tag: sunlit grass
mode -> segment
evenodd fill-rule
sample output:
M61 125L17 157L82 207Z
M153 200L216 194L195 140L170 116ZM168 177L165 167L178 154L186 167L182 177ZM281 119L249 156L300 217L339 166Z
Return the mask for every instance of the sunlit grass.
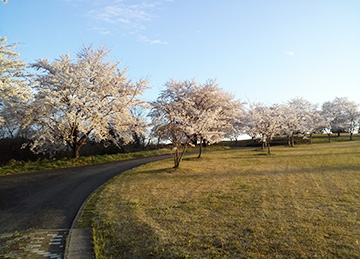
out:
M330 138L331 142L345 142L350 140L350 134L348 133L341 133L339 137L338 134L334 133L332 134L330 134ZM321 143L327 143L329 142L329 138L327 134L314 134L313 138L313 142L314 144ZM353 134L353 140L360 140L360 134ZM306 136L309 137L309 135Z
M273 148L273 155L267 155L259 150L247 150L223 151L205 154L203 158L197 159L195 155L186 156L179 170L172 169L172 160L154 162L129 171L119 176L95 195L88 205L82 218L82 226L87 227L91 224L94 231L95 250L98 258L146 258L150 256L157 258L247 258L251 257L278 258L357 258L360 253L360 143L355 141L339 143L310 145L303 145L292 148L282 146Z

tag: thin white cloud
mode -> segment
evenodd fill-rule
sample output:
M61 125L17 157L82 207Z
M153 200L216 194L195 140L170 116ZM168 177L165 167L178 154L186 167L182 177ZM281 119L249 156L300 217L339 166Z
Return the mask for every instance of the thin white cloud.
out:
M145 30L148 23L156 18L155 11L157 7L163 4L168 1L163 0L154 2L152 1L125 0L121 1L113 0L102 5L97 8L90 11L90 16L95 18L103 22L110 24L119 24L124 26L128 29L135 30Z
M161 10L163 5L169 4L173 0L159 0L155 1L151 0L104 0L100 3L98 2L94 3L88 12L88 17L90 17L93 23L93 31L102 34L108 34L125 30L128 35L133 35L139 41L154 44L168 44L167 42L157 39L150 39L147 37L143 36L144 32L158 16L157 15ZM153 36L157 38L159 36Z
M106 22L111 23L122 23L130 26L136 28L144 28L143 22L152 21L152 15L145 10L140 6L136 5L126 6L122 4L118 5L109 6L105 7L102 12L97 15L98 18Z
M286 51L285 54L290 56L294 56L296 54L292 51Z
M138 36L138 41L143 42L149 43L152 44L160 44L164 45L168 44L168 42L159 40L158 39L154 40L148 38L148 37L141 35Z
M96 26L92 28L92 30L100 34L106 35L111 33L111 30L107 29L103 27L96 27Z
M82 4L88 0L62 0L60 1L66 2L72 4Z

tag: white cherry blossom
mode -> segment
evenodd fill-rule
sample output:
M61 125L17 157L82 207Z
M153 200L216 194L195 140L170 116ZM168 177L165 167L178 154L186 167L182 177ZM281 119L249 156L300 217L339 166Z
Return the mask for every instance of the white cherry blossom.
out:
M78 157L80 147L89 139L97 142L111 140L116 143L115 137L119 136L126 142L130 141L136 119L129 110L137 105L144 105L144 102L137 97L142 94L147 87L147 80L140 80L134 83L126 78L126 69L120 71L118 62L114 63L108 60L109 51L102 47L96 50L91 47L84 47L77 55L76 59L71 59L69 55L63 55L53 62L43 59L36 62L33 66L42 72L37 77L36 95L28 111L27 122L35 122L36 132L33 137L32 149L36 152L48 152L52 153L64 149L71 148L73 152L73 157Z

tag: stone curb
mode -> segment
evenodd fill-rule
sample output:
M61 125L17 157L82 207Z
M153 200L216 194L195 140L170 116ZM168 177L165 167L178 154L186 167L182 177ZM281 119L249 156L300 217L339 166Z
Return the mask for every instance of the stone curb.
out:
M93 244L92 239L92 233L91 229L76 229L77 224L79 219L86 204L92 196L102 185L101 185L90 194L80 207L75 217L69 230L68 238L67 238L66 242L64 255L64 259L88 259L95 258L93 251L92 244Z

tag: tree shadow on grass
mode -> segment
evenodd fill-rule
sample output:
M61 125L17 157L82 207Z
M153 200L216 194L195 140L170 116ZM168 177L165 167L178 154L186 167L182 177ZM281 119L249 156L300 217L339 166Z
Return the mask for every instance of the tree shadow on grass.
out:
M270 154L266 152L267 153L263 152L265 153L258 153L254 155L257 156L274 156L275 154L270 153L272 154Z
M159 239L153 226L149 225L140 218L136 211L131 208L132 203L129 208L125 208L127 212L124 216L126 217L120 220L121 224L116 223L113 227L106 221L106 217L102 217L105 219L99 225L103 227L96 231L95 236L98 241L97 242L98 248L101 253L102 258L147 258L158 255L159 252L157 248L162 245L158 241ZM123 257L119 257L119 255L123 255Z
M182 169L180 168L167 167L165 168L153 170L145 170L138 173L142 174L170 174L178 172L178 171Z
M202 160L203 157L197 158L199 157L186 157L188 158L183 158L183 161L197 161Z

